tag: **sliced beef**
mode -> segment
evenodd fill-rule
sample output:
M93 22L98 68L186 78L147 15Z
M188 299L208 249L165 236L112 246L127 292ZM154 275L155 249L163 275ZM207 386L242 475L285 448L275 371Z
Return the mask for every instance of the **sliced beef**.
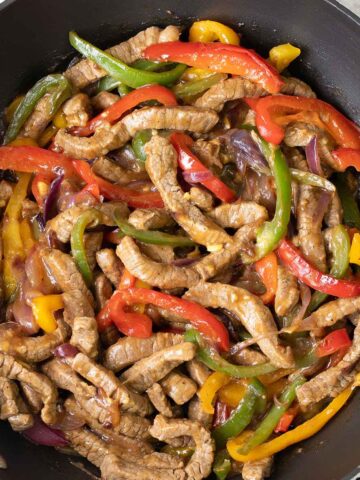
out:
M119 338L120 338L120 334L119 331L114 324L113 324L108 327L100 334L102 345L105 347L109 347L116 343Z
M112 296L113 290L112 285L109 279L103 274L99 274L96 278L94 283L94 287L96 302L99 310L101 310L105 305L108 299Z
M20 382L21 391L24 398L32 413L37 414L39 414L42 408L43 403L42 402L41 396L32 388L28 385L22 382L21 384Z
M6 205L11 196L13 192L13 184L5 180L1 180L0 183L0 206L3 207Z
M236 77L234 78L230 78L219 82L210 88L199 98L195 102L195 106L210 108L218 112L222 110L226 102L240 99L246 97L260 97L266 93L263 89L256 84L248 80L241 77Z
M268 219L268 214L266 208L254 202L248 201L240 201L240 202L228 204L223 204L208 212L208 215L220 225L225 228L229 227L238 229L244 225L256 222L263 222Z
M161 262L167 264L172 264L175 258L174 248L168 245L145 244L140 244L140 249L142 253L152 260L156 262Z
M191 342L186 342L177 345L171 346L159 351L144 359L140 360L122 374L121 379L130 387L139 392L143 392L153 385L153 383L157 382L162 379L172 370L182 363L190 360L195 356L196 348Z
M72 335L70 341L71 344L76 347L82 352L87 355L91 358L97 358L99 351L99 336L97 323L95 317L75 317L73 322L72 329Z
M178 40L179 34L179 27L169 26L162 30L157 27L150 27L131 38L112 47L107 50L108 53L128 64L132 63L141 57L142 52L150 45L167 41L173 41ZM100 67L90 60L84 59L66 70L65 75L73 84L77 88L81 89L100 78L106 75L106 72Z
M146 390L147 395L157 411L166 417L172 418L174 415L173 409L170 402L167 397L162 387L159 383L154 383L151 387Z
M201 281L198 285L189 289L184 298L195 301L206 307L219 308L223 308L228 310L234 314L245 327L253 337L259 337L258 344L260 348L275 366L285 368L292 367L294 363L291 348L282 346L279 341L277 327L270 311L258 297L241 288L217 283L208 283Z
M117 372L126 367L138 361L164 349L181 343L183 342L183 336L181 335L169 333L160 333L162 332L151 335L151 337L144 339L133 337L125 337L121 338L113 345L106 350L104 354L104 366L109 369Z
M100 111L107 109L110 106L116 102L120 99L120 96L110 92L105 91L101 91L96 95L91 98L91 104L95 110Z
M40 209L37 203L32 201L26 198L27 199L24 199L22 203L21 216L24 219L32 220L35 216L39 214L40 210Z
M210 473L214 457L215 445L208 430L201 425L200 423L186 419L169 419L159 414L155 419L153 425L150 430L151 435L159 440L164 441L175 438L184 436L188 436L192 437L195 443L195 451L185 468L188 480L200 480L207 477Z
M80 290L75 289L73 290L62 294L62 297L64 305L64 319L68 325L72 326L73 322L76 317L94 317L94 310L89 300L83 294Z
M130 171L117 164L113 161L104 156L100 156L93 164L92 169L95 174L111 182L118 184L127 184L134 181L149 179L148 178L147 172L142 170L137 172Z
M328 227L333 227L343 223L343 210L341 202L339 196L337 192L334 192L331 198L330 202L329 207L325 215L324 220Z
M47 93L38 101L34 109L31 114L26 121L19 135L20 136L29 137L37 141L49 123L52 119L53 115L50 114L52 107L52 97L50 93Z
M198 422L206 428L210 430L212 425L213 415L208 413L204 412L203 408L202 408L200 400L198 396L194 396L191 400L188 407L188 416L190 420Z
M152 181L159 191L165 204L167 209L171 212L176 220L195 242L205 245L217 245L231 242L231 237L221 228L211 220L205 216L202 212L184 197L184 193L180 187L177 180L177 158L175 150L167 139L159 136L155 136L147 144L145 148L147 153L146 168Z
M285 267L279 264L277 274L277 288L275 298L275 311L278 316L284 316L288 313L295 307L299 300L300 296L300 292L297 280L295 276Z
M245 462L242 469L242 476L243 480L262 480L270 476L272 464L273 464L273 457L267 457L260 460L255 461L251 462Z
M310 329L331 326L346 316L351 315L360 311L360 297L355 297L353 298L340 298L327 303L319 308L317 310L304 320L303 325L305 329L310 328Z
M259 352L255 350L248 348L242 348L244 347L238 348L242 344L236 344L231 347L230 353L230 357L232 362L240 365L256 365L264 363L267 361L266 356Z
M91 233L85 233L83 238L85 251L88 262L91 270L94 270L97 264L96 259L96 254L100 249L102 245L103 237L103 232L93 232Z
M207 211L211 210L213 206L214 200L212 194L208 191L202 188L198 187L192 187L189 192L190 198L191 203L192 203L196 206L202 210Z
M112 249L108 248L100 250L96 253L96 259L99 266L105 275L111 282L115 287L118 287L121 277L123 270L123 265Z
M211 371L201 362L195 358L194 358L186 364L187 370L189 374L189 375L197 384L200 388L203 385L211 373Z
M85 428L79 428L81 429L69 430L64 433L65 437L69 442L73 449L92 463L100 468L100 466L106 456L110 451L110 447L102 440L96 435L92 433Z
M292 95L310 98L316 98L316 94L311 88L311 87L301 80L297 78L293 77L282 77L285 83L281 88L281 93L285 95Z
M83 93L78 93L65 102L63 106L63 112L65 115L67 127L80 126L85 126L89 120L91 115L91 106L89 96Z
M197 387L196 383L185 375L175 371L168 374L160 383L166 395L170 397L177 405L182 405L189 401L197 392Z
M7 378L10 380L16 380L26 384L42 397L43 407L41 413L41 417L44 422L48 424L52 424L56 423L57 417L57 412L56 408L57 400L57 389L51 380L46 376L36 372L27 365L17 360L11 356L0 352L0 376Z
M24 401L21 397L17 386L15 382L4 377L0 377L0 420L8 420L13 430L18 431L26 430L32 426L34 421Z
M192 151L197 155L203 164L207 167L211 169L218 170L223 168L223 164L220 158L220 142L217 140L212 141L208 141L203 139L197 139L191 147Z
M161 229L168 226L173 226L175 223L173 219L167 211L164 209L153 208L155 209L137 209L133 211L130 215L128 219L129 223L138 229L143 230L154 230Z

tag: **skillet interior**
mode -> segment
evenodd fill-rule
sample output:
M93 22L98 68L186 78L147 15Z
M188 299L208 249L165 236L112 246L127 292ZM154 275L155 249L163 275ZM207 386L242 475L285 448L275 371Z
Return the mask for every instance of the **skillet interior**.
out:
M233 26L244 33L243 45L255 47L263 55L273 45L290 41L302 48L301 60L296 62L291 69L292 73L307 81L322 98L337 106L352 119L360 122L360 98L354 84L360 75L358 48L360 33L360 21L335 2L323 0L198 0L152 0L134 0L130 2L122 0L32 0L10 0L3 5L0 14L0 63L1 67L0 86L0 111L19 90L25 90L52 67L64 64L72 55L67 39L67 32L75 28L81 35L100 46L109 46L151 24L162 25L173 23L187 25L197 17L217 19ZM351 473L359 463L360 453L360 394L317 436L288 450L277 459L273 480L299 480L305 478L315 478L319 480L337 480L351 478L356 472ZM0 480L42 480L51 476L52 480L78 480L88 478L86 474L69 463L69 459L49 448L31 445L9 429L6 423L0 422L0 451L6 458L11 468L0 472ZM79 458L73 457L72 462L79 463Z

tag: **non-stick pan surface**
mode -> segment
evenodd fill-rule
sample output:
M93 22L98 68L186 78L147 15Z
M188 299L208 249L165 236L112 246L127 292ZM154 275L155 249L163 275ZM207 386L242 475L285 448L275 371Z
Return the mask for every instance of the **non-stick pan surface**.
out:
M25 90L44 74L66 64L73 54L67 39L67 32L73 28L86 38L102 47L109 46L150 25L163 25L174 23L186 26L194 19L203 18L216 19L232 25L243 34L242 44L252 46L265 55L271 46L290 41L302 48L302 56L291 69L292 73L307 81L322 98L331 102L355 121L360 122L360 97L359 92L360 64L360 22L352 14L335 2L323 0L35 0L7 0L0 8L0 111L19 92ZM272 480L342 480L360 477L360 395L357 395L321 433L277 456ZM89 478L78 464L84 464L86 469L92 468L78 457L67 457L50 448L38 447L28 443L10 429L6 423L0 421L0 452L8 461L9 468L0 472L0 480L79 480Z

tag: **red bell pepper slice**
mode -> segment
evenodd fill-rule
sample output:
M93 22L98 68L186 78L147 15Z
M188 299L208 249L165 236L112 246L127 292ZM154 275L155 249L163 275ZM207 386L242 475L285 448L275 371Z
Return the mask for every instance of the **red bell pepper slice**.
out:
M256 124L260 134L267 141L276 144L280 144L284 137L284 128L278 125L276 119L273 115L280 112L283 115L286 110L289 113L294 113L294 111L318 113L323 123L328 131L339 145L346 148L356 149L360 149L360 133L358 128L349 120L332 106L324 101L318 99L295 96L278 95L263 97L254 102L253 99L246 99L248 104L256 113ZM282 124L284 119L282 118Z
M228 332L224 325L211 313L203 307L196 303L154 290L141 288L131 288L120 291L122 300L126 302L127 306L135 303L152 304L164 309L169 310L179 315L190 322L198 330L207 337L216 342L222 350L227 351L229 348L229 337Z
M208 69L217 72L240 75L260 85L266 90L271 93L278 93L281 87L284 83L276 69L254 51L239 46L216 43L184 42L176 41L155 44L146 48L144 52L144 57L151 60L168 61L172 61L181 63L203 69Z
M332 154L333 156L338 163L338 167L339 171L345 171L349 167L354 167L360 173L360 149L345 148L341 148L333 151Z
M316 351L317 357L322 357L330 355L342 349L347 348L351 346L352 342L347 332L346 328L341 328L330 333L320 341L317 347Z
M73 160L73 165L74 169L81 178L88 184L97 184L99 187L101 195L110 200L120 200L125 202L130 206L136 208L162 208L164 205L160 195L158 192L154 192L142 193L132 189L111 183L97 176L93 173L89 164L82 160Z
M113 296L109 302L109 312L108 314L111 320L119 330L122 333L127 336L142 338L149 338L152 334L152 320L145 314L125 311L126 303L122 297L122 290L118 290Z
M337 279L331 275L325 274L317 270L304 259L298 249L288 240L283 239L281 242L277 250L277 255L282 261L296 277L308 286L314 289L336 297L345 298L354 297L360 295L360 280L345 280Z
M298 412L299 408L297 407L293 407L286 411L280 419L274 431L276 433L285 433L289 428Z
M0 169L11 169L19 172L32 173L39 173L51 176L52 175L57 176L61 171L67 176L76 175L76 171L74 168L72 159L60 153L53 152L39 147L31 146L2 146L0 149Z
M52 181L55 177L55 175L50 175L38 173L39 174L36 174L32 181L31 188L32 193L37 203L41 208L47 195L50 188L50 185ZM47 186L46 192L42 192L42 187L41 189L40 185L43 184Z
M151 100L155 100L167 106L175 106L178 104L174 93L165 87L160 85L148 85L134 90L104 110L102 113L91 119L85 127L75 127L70 130L72 134L79 136L88 136L103 122L107 122L112 123L121 118L123 114L135 107L140 103Z
M264 284L266 288L266 292L260 296L264 304L269 304L274 300L277 288L277 278L278 264L276 255L272 252L255 263L255 269Z
M229 203L235 200L236 198L235 192L232 190L223 182L217 177L207 168L200 161L189 148L194 142L190 136L182 133L173 133L170 138L170 140L177 152L178 156L178 162L181 169L190 173L196 173L203 172L209 175L208 179L201 181L202 184L218 197L221 201Z

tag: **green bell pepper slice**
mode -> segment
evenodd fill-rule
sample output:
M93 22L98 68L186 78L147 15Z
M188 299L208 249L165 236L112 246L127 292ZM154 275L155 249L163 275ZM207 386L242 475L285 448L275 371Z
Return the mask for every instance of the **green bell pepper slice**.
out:
M335 192L336 188L333 183L328 180L327 179L313 173L299 170L298 169L290 168L290 172L292 179L296 180L299 183L312 186L321 188L327 190L331 192Z
M343 209L343 214L344 222L346 225L360 229L360 213L359 208L355 199L352 193L349 185L347 179L347 173L339 173L334 175L334 183L336 187Z
M211 87L216 84L220 81L226 78L226 75L219 73L214 74L204 78L183 83L174 86L173 91L176 96L184 100L188 98L199 94L207 90Z
M147 130L143 130L136 133L132 141L132 147L138 160L144 164L146 160L145 145L149 142L152 137L152 133L150 129L145 129Z
M213 471L215 475L218 480L225 480L230 472L231 470L231 460L229 455L227 451L226 450L222 450L222 451L216 453L214 462L213 467Z

